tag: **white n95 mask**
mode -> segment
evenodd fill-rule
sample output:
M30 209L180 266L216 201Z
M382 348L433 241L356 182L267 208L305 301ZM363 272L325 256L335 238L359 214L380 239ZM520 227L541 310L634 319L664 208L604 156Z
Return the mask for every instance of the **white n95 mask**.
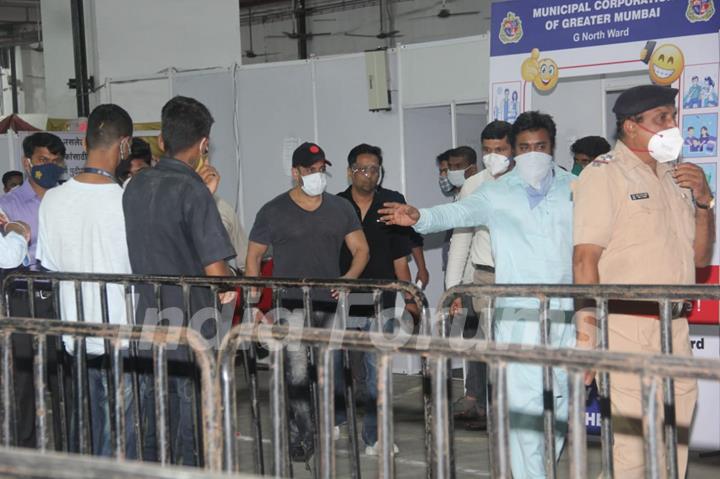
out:
M684 140L678 127L673 127L653 134L649 142L648 149L650 156L660 163L670 162L678 159L684 143Z
M447 176L450 183L454 186L460 188L464 184L465 180L465 173L466 169L462 170L449 170Z
M326 174L322 172L314 173L302 177L302 189L307 195L312 196L318 196L322 194L325 190L327 185L327 181Z
M534 151L515 156L515 169L522 180L535 189L539 189L543 181L548 175L552 169L553 165L553 157L545 153Z
M483 162L485 166L488 170L492 176L496 176L504 172L509 168L510 162L509 158L503 155L496 153L490 153L483 156Z

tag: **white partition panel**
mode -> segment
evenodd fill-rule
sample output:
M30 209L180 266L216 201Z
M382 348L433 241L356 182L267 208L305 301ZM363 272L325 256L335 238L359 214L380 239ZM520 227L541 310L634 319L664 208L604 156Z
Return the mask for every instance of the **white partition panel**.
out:
M314 139L312 84L311 68L308 62L292 62L261 67L245 67L238 71L238 99L242 172L242 196L245 223L249 232L257 212L262 205L290 187L291 183L290 169L283 156L285 146L292 143L292 139L297 138L308 141Z
M393 104L393 110L386 112L369 112L368 105L366 71L364 54L315 60L315 69L318 126L318 141L334 165L331 169L332 177L329 182L328 191L335 193L348 187L347 168L347 156L351 148L362 142L382 147L386 174L383 184L387 189L402 190L401 149L401 141L398 106Z
M485 35L443 41L401 46L400 59L402 71L401 87L403 91L403 106L411 106L449 104L453 101L462 102L487 99L488 89L489 40Z
M185 73L175 75L173 79L173 94L186 96L194 98L206 105L210 111L215 121L212 128L210 143L210 161L219 171L221 178L219 193L228 203L235 206L238 201L239 191L239 166L236 146L234 116L235 111L233 75L231 70L224 69L220 71Z
M171 82L166 76L146 79L142 78L136 79L109 80L105 89L101 90L102 96L102 102L110 102L118 105L127 110L135 123L160 121L161 107L171 98Z
M432 107L426 108L408 109L404 111L407 184L407 200L410 204L420 207L430 207L450 201L441 194L438 185L438 171L435 160L437 155L452 147L452 136L450 124L450 107ZM425 253L427 266L430 273L430 283L426 291L430 306L435 307L444 288L444 273L442 269L442 247L445 236L444 232L425 236Z

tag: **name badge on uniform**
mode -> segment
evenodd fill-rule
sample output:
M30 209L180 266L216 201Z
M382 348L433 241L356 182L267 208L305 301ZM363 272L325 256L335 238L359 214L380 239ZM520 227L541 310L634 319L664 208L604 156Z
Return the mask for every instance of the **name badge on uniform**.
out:
M649 199L649 194L646 192L642 192L644 193L639 193L631 194L630 197L632 201L640 200Z

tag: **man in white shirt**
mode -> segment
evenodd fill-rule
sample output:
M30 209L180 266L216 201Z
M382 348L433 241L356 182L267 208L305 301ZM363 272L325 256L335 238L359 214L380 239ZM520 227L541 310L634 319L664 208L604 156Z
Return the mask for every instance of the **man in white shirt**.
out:
M495 283L494 264L489 231L485 225L473 228L457 228L453 230L450 246L445 282L448 289L462 283L491 284ZM497 120L487 125L481 134L484 170L469 176L462 186L457 199L463 199L471 194L487 181L493 181L513 169L512 151L508 136L512 126L508 122ZM486 368L483 363L469 362L466 365L466 395L456 403L455 419L468 420L466 428L472 430L484 430L486 426ZM488 304L480 298L473 298L473 308L477 316L481 318L482 310ZM450 312L454 315L460 312L462 300L458 298L453 304ZM463 155L465 146L452 151L451 156ZM482 332L480 328L483 324L479 324L478 332Z
M44 268L52 271L92 273L131 274L125 231L125 222L122 204L123 189L116 182L114 174L119 162L129 154L133 128L132 121L128 113L117 105L107 104L98 106L89 116L85 146L89 156L86 165L79 174L62 185L47 191L40 206L37 257ZM107 379L105 362L108 358L101 338L91 338L86 341L93 455L111 456ZM98 283L83 283L82 288L84 322L103 322ZM127 324L123 285L109 284L107 288L108 316L109 323ZM60 288L60 307L62 321L78 321L74 288L72 282L62 282ZM126 415L127 453L131 459L135 452L131 410L132 400L128 380L124 387ZM73 338L63 337L64 346L71 354L75 354Z

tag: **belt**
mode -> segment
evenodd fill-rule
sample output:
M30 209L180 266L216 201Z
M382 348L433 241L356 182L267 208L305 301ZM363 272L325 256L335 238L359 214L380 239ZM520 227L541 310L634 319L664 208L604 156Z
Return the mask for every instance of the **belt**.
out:
M660 306L657 302L645 301L615 300L610 300L608 303L608 314L617 314L643 316L647 316L656 318L660 318ZM684 302L672 302L671 315L672 319L684 318L690 311L693 305L689 302Z
M475 264L473 265L476 270L482 271L490 273L495 273L495 269L493 266L485 265L477 265Z

